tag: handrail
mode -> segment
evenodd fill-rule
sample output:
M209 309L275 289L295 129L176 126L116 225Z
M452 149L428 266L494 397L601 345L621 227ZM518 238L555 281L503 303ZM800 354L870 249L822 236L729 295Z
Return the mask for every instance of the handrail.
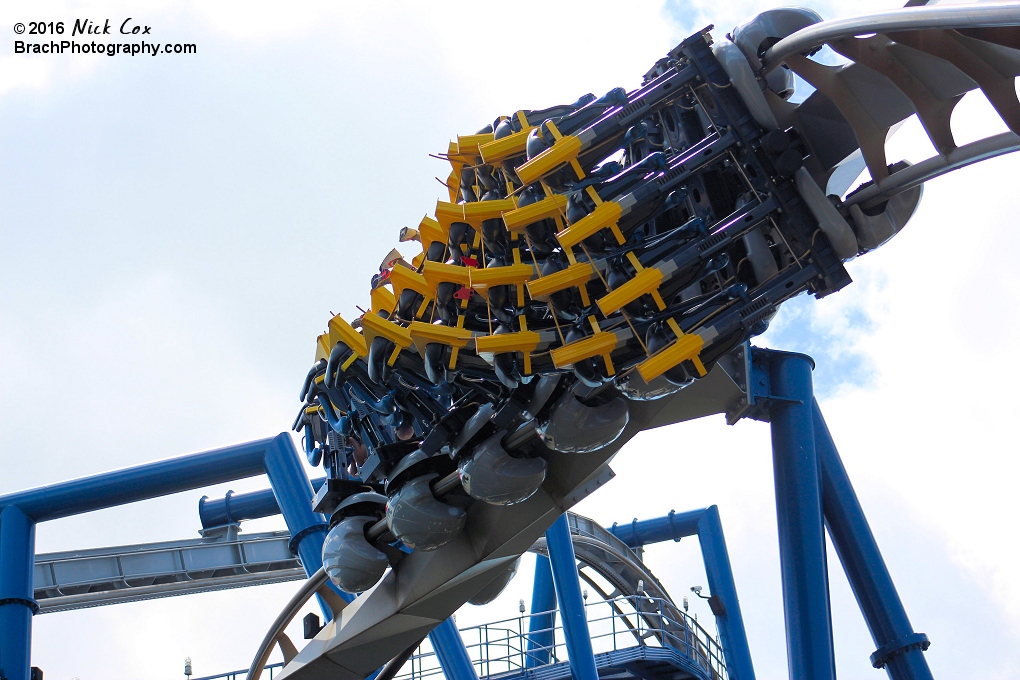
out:
M250 669L241 669L209 676L205 676L198 678L192 678L189 680L245 680ZM271 679L274 669L282 669L285 665L284 661L272 664L267 664L262 671L269 670Z
M727 677L722 648L699 623L682 612L676 612L665 599L642 596L623 596L587 604L589 633L597 653L640 647L658 647L672 649L699 667L714 680L722 680ZM555 649L564 647L562 642L528 648L530 639L552 632L554 641L558 630L562 634L562 625L558 624L539 630L530 630L527 619L556 615L554 611L538 612L460 629L469 654L481 677L525 671L528 657L544 659L542 665L552 665L563 661L563 654L557 656ZM443 674L434 651L420 651L409 658L410 669L396 676L400 680L421 680ZM593 611L605 605L609 605L609 613L604 615ZM621 644L620 635L625 636L626 644Z

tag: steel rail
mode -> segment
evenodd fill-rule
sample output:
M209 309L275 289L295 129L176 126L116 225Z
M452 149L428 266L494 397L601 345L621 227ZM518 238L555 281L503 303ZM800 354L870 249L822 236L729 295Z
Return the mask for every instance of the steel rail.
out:
M898 171L849 196L843 204L847 206L858 204L864 208L876 205L897 194L922 184L931 179L978 162L1020 150L1020 137L1012 132L1005 132L961 146L944 155L937 155Z
M636 558L626 544L609 531L597 525L606 535L596 535L582 526L575 519L570 529L572 543L578 546L577 560L593 569L621 592L630 597L642 596L658 599L667 604L670 618L682 622L685 618L654 575L641 561ZM326 585L328 576L321 567L298 591L288 602L274 621L259 647L248 674L248 680L258 680L278 637L290 623L300 609L316 591ZM600 550L611 555L618 563L625 564L639 575L644 587L644 593L640 593L633 583L627 582L623 575L613 571L597 555L591 554L585 548ZM459 482L459 478L455 472L436 482L433 489L439 495L437 486L444 485L454 489ZM543 536L537 540L528 551L546 555L548 549L546 540ZM638 611L638 615L644 619L648 625L654 626L655 612ZM371 534L380 524L383 530L376 535L381 536L388 532L384 519L365 532L371 538ZM420 641L410 648L409 659Z
M328 577L323 567L320 567L301 587L288 602L272 624L262 642L248 671L247 680L259 680L261 674L279 636L291 622L301 608L318 590L326 585ZM335 617L340 612L334 612Z
M402 652L385 664L376 676L375 680L392 680L396 675L402 666L413 656L415 651L421 644L427 636L421 638L417 643L411 645Z
M1020 3L991 3L945 6L928 6L910 7L843 19L821 22L802 29L779 41L765 52L762 58L763 71L767 73L778 66L788 57L810 51L832 40L860 35L927 29L954 29L1020 25Z

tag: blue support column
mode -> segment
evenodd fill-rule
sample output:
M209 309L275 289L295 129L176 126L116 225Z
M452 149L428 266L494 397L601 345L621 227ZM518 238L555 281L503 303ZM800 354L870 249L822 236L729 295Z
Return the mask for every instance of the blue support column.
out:
M459 631L451 616L429 633L429 638L447 680L477 680L477 676Z
M835 680L835 672L823 521L819 461L815 447L813 423L812 360L804 355L768 351L770 394L769 416L771 424L780 555L787 640L788 661L791 680Z
M710 590L713 598L718 598L722 607L713 606L728 673L729 680L755 680L752 662L721 522L717 506L713 505L705 510L698 522L698 535Z
M624 524L614 523L610 531L632 548L696 535L699 540L711 595L710 605L716 618L721 643L730 680L754 680L755 676L720 517L717 506L680 513L673 511L663 517L646 520L635 520Z
M567 518L564 513L547 531L546 536L553 579L562 620L570 667L573 680L599 680L596 668L579 580L575 554L573 548Z
M543 555L537 555L531 602L531 609L525 666L531 668L549 664L551 660L551 652L555 644L554 633L556 602L556 592L553 582L550 559Z
M871 657L876 668L884 667L892 680L932 680L932 674L922 653L928 646L927 636L914 632L855 492L827 427L817 402L813 402L814 434L821 467L824 516L832 541L878 649Z
M291 535L290 548L299 555L306 575L310 576L322 567L322 549L328 527L324 516L312 511L312 487L301 462L301 457L288 433L280 433L266 450L264 465L275 497ZM332 613L327 604L320 597L319 602L326 621L332 620ZM348 603L354 599L352 595L336 590Z
M30 680L31 637L32 618L36 609L33 586L35 523L17 507L7 505L0 513L0 677L10 680Z

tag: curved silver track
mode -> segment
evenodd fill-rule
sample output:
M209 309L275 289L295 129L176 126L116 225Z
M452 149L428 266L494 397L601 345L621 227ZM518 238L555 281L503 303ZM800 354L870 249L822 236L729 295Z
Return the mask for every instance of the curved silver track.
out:
M608 530L589 518L568 512L567 517L576 558L580 563L579 576L606 601L622 596L629 598L646 624L642 631L631 629L639 643L644 635L653 635L660 644L665 644L666 638L685 639L684 630L686 617L676 605L657 578L627 545ZM708 651L698 644L694 652L703 668L711 669ZM607 592L587 573L586 569L596 572L615 587L614 592ZM548 549L545 538L540 538L529 551L548 556ZM697 643L698 636L686 636Z
M1020 149L1020 107L1013 79L1020 74L1020 2L996 3L910 7L809 25L779 40L761 55L762 75L785 64L831 101L853 129L874 183L847 198L846 206L875 207L895 195L962 167ZM958 146L949 122L955 106L964 93L980 89L1010 131ZM900 122L916 113L938 155L890 174L884 152L886 139ZM807 59L807 55L826 45L853 63L848 66L829 66ZM778 118L783 118L783 109L793 111L794 105L771 101Z
M631 548L609 531L591 519L570 512L566 514L581 578L606 601L617 600L621 596L628 598L645 624L640 631L636 628L631 629L639 644L647 636L653 636L662 644L668 636L674 639L689 639L695 642L693 652L702 668L711 669L709 650L705 649L697 635L684 636L686 617L675 604L659 581L637 556ZM295 657L296 651L283 631L306 602L316 593L326 591L326 577L322 569L307 581L279 614L262 642L249 670L249 680L257 680L274 646L279 644L288 663ZM544 537L535 542L529 552L548 556L548 546ZM615 590L609 593L586 570L594 572L610 583ZM336 603L342 611L343 603Z
M837 20L825 21L805 28L783 39L764 52L762 60L767 71L773 69L792 55L809 51L835 39L871 34L932 29L965 29L1020 25L1020 3L988 3L959 5L910 7Z

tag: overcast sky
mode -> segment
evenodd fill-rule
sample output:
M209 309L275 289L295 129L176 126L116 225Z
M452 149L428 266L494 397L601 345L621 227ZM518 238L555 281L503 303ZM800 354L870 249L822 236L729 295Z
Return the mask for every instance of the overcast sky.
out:
M0 193L0 493L274 434L291 426L299 387L330 312L352 313L367 302L368 281L403 226L413 226L433 207L448 169L429 155L502 114L576 100L580 94L634 86L651 64L692 31L714 22L723 34L744 18L771 6L758 0L601 3L481 3L27 2L7 0L0 10ZM856 283L825 300L788 303L760 345L813 353L821 404L915 628L933 640L926 657L939 678L1004 678L1020 676L1020 571L1017 567L1016 340L1020 326L1015 202L1018 159L1003 157L929 183L920 209L903 235L849 267ZM604 524L719 504L758 677L784 678L786 666L768 428L752 421L728 428L720 417L642 434L615 459L616 480L577 508ZM179 677L188 654L200 676L247 666L265 630L295 588L293 583L36 617L33 660L51 680L118 680ZM39 526L38 552L195 537L198 497L265 487L259 478ZM115 29L127 17L152 28L152 41L197 44L197 54L124 57L13 54L15 22L109 20ZM829 550L837 660L841 679L885 677L867 662L873 646L835 555ZM696 540L649 548L648 563L677 598L705 580ZM980 95L967 95L953 125L963 142L1004 128ZM516 615L517 598L530 596L529 561L504 597L484 610L462 609L461 625ZM931 153L916 125L908 125L890 144L890 160ZM894 6L881 0L807 3L828 18ZM246 531L283 527L276 519L250 523ZM711 613L695 602L703 623Z

